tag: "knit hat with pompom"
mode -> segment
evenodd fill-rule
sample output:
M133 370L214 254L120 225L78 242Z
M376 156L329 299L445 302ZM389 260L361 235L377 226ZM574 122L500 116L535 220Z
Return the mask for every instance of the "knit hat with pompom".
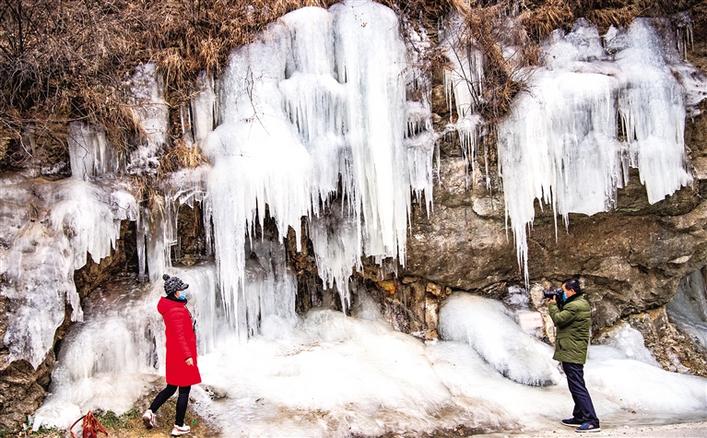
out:
M180 291L187 289L190 286L182 281L182 280L175 276L170 277L169 275L165 274L162 277L164 281L164 288L165 292L168 296Z

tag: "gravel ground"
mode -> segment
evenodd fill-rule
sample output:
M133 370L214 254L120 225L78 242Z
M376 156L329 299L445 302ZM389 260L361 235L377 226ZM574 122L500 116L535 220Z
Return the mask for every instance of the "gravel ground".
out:
M707 438L707 421L685 423L654 425L620 426L602 425L602 432L587 434L577 434L572 429L558 425L557 429L553 430L548 430L530 433L512 434L498 434L482 435L487 437L540 438L558 438L586 436L593 437L620 437L671 438L675 437L684 438Z

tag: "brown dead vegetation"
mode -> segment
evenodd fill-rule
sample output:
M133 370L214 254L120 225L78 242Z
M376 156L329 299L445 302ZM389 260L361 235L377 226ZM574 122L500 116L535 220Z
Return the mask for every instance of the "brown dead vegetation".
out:
M522 23L533 37L539 40L547 36L553 29L570 27L576 19L585 18L599 28L600 33L604 32L611 26L626 26L635 18L639 16L669 16L677 12L687 10L699 4L702 0L548 0L520 0L520 17Z
M126 80L140 62L155 62L164 79L166 99L174 111L190 98L197 73L203 70L217 75L233 48L251 41L269 23L291 10L305 6L330 6L335 0L0 0L0 168L21 167L33 161L48 165L66 160L66 131L68 122L80 120L104 126L109 142L124 152L139 142L142 135L126 102ZM578 17L585 17L601 27L625 24L638 15L668 14L693 7L700 0L500 0L379 0L399 13L404 26L425 30L432 41L437 41L437 29L450 10L457 8L467 19L469 35L484 49L487 59L485 75L490 86L481 111L490 119L502 117L507 111L513 98L522 87L504 58L499 43L506 28L500 24L510 15L518 15L523 27L522 64L537 64L539 51L536 43L555 28L568 28ZM423 61L429 69L443 62L439 51L431 51ZM173 128L172 144L180 134Z
M160 158L160 172L166 173L173 172L180 169L187 168L194 168L206 162L205 158L202 154L198 145L192 144L188 144L182 137L175 140L174 145Z
M523 89L523 77L519 72L524 66L537 65L540 61L540 42L556 29L569 30L577 19L584 18L596 25L602 34L611 26L626 26L637 16L668 16L694 7L702 2L698 0L667 1L663 0L507 0L494 1L473 0L448 0L464 19L464 27L459 41L462 45L473 45L484 53L484 89L478 105L479 114L492 125L504 117L507 113L515 96ZM508 60L501 49L505 47L519 47L513 61ZM465 50L465 47L456 47L455 50Z
M249 42L270 22L292 9L310 5L329 6L333 0L4 0L0 4L0 151L7 151L4 165L20 165L33 158L47 163L52 156L63 157L66 151L65 132L67 122L81 120L105 126L108 139L116 148L127 149L140 134L134 122L132 112L125 104L125 80L140 62L155 61L166 80L166 97L171 106L176 107L187 99L192 91L191 84L200 70L218 73L232 48ZM27 139L28 130L54 133L30 144Z

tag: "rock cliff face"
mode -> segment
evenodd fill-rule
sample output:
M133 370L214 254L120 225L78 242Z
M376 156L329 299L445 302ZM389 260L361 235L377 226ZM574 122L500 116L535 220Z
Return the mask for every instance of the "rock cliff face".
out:
M594 308L594 332L599 343L613 327L624 321L641 332L659 364L668 370L707 375L705 348L674 325L666 308L684 277L707 266L707 105L703 101L701 113L687 121L685 137L694 182L658 203L650 204L637 172L631 172L628 184L620 190L613 210L591 216L570 213L567 227L536 203L535 219L528 235L528 265L531 305L543 313L538 294L541 288L578 274ZM448 296L459 291L508 300L515 286L525 287L524 276L517 259L513 233L507 223L502 186L493 149L471 162L461 148L456 134L445 129L450 117L441 62L433 70L431 78L431 117L436 133L443 133L437 143L440 157L435 171L432 210L426 209L423 200L414 201L407 238L405 267L401 267L389 258L379 264L367 259L349 283L353 299L346 313L362 313L369 297L378 304L380 313L396 329L424 339L437 339L439 308ZM28 360L11 360L8 345L0 345L0 430L15 431L46 397L61 342L72 322L71 309L67 307L47 355L35 368ZM301 230L278 230L274 222L265 220L263 228L253 234L271 241L285 235L286 263L296 278L296 311L301 314L315 307L342 309L342 299L321 280L311 233L312 224L303 218ZM117 272L137 273L141 249L133 244L141 231L123 217L117 248L99 263L90 262L74 273L73 282L81 299ZM177 234L171 255L175 265L182 267L213 256L209 254L211 223L204 223L201 213L205 207L198 198L191 208L180 207L176 216ZM690 53L690 61L705 71L707 60L707 43L698 40ZM5 339L12 302L0 293L0 340ZM13 216L19 224L34 214L46 222L48 213L27 213L25 217ZM553 340L548 325L539 328L541 338ZM707 35L704 23L697 23L694 35ZM0 289L10 283L5 274L0 272ZM246 255L249 261L260 257L255 250ZM18 207L3 199L3 209ZM0 251L10 244L0 239ZM256 260L265 266L269 260Z

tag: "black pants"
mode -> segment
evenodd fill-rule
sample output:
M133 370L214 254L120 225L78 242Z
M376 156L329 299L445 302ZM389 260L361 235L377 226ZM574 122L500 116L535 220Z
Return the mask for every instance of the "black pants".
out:
M176 417L175 424L178 426L183 426L190 392L191 386L179 387L179 393L176 406ZM154 413L175 393L178 387L173 385L168 385L161 392L157 394L149 409Z
M571 363L562 362L562 367L566 375L568 384L574 403L573 418L582 422L590 422L598 428L599 422L590 395L586 387L583 375L583 365Z

